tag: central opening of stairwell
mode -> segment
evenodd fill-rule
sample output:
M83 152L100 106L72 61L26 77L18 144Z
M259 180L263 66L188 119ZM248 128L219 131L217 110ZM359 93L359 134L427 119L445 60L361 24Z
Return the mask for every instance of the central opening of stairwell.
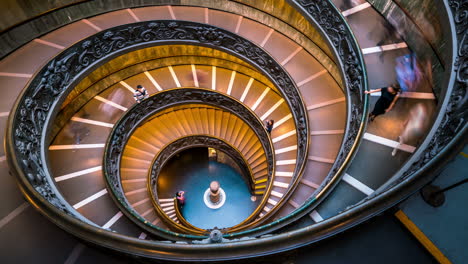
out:
M181 212L184 218L191 224L197 227L205 229L222 228L230 227L240 223L252 213L258 205L258 201L251 201L252 191L246 178L247 175L243 175L237 163L224 152L212 148L198 147L185 150L173 156L166 164L159 175L157 191L159 197L169 197L179 191L184 191L185 203L181 208ZM211 202L212 206L207 206L205 194L209 189L211 183L216 181L222 190L220 199L225 201Z

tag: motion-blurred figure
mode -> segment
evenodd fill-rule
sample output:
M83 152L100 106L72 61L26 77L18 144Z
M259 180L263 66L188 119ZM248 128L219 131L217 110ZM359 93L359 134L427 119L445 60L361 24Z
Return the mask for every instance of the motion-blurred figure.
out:
M406 143L416 141L423 136L424 132L429 124L428 111L425 105L421 103L418 103L410 109L408 115L408 119L404 122L403 126L403 130L400 136L398 137L399 143L392 151L392 157L397 153L398 147Z
M206 88L211 87L211 83L209 81L209 74L205 70L197 69L196 71L197 77L199 84L200 87L202 87Z
M412 53L401 56L396 59L396 64L395 69L398 83L404 92L416 90L418 80L420 76L419 68L417 67L417 63L416 56Z
M376 25L372 30L368 32L367 37L369 40L370 38L375 39L371 36L378 36L376 46L380 47L386 45L397 43L403 41L404 32L406 27L405 20L401 20L390 16L380 22L380 25ZM380 61L384 63L384 57L385 53L382 49L379 56Z
M396 39L401 39L400 35L398 32L398 31L390 22L384 21L382 24L382 25L385 30L379 42L377 42L377 46L381 46L387 42L392 42Z
M432 65L430 60L422 61L417 59L417 56L413 52L397 58L396 59L396 64L395 69L398 83L404 92L413 92L424 89L424 86L428 87L432 87Z
M340 10L343 11L350 9L353 7L354 7L362 3L362 1L356 0L343 0L342 4L340 6Z
M180 191L176 192L176 194L177 204L182 208L185 203L185 195L184 197L185 192L183 191Z
M71 121L65 130L64 130L67 136L68 137L73 139L76 145L78 145L81 143L82 139L86 137L90 134L90 130L85 126L87 125L77 121ZM82 110L81 115L78 117L83 118L85 118L89 117L89 113L88 115L85 110ZM75 151L74 149L73 152Z
M127 92L121 89L115 89L113 92L108 95L106 99L118 105L122 105L122 104L125 100L125 96ZM99 112L107 114L108 116L112 116L115 113L121 112L122 111L118 109L110 104L106 103L104 103L99 106Z

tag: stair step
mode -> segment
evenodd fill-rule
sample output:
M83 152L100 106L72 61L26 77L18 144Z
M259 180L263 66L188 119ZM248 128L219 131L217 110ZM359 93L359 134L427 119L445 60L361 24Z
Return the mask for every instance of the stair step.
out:
M176 214L174 213L172 214L168 214L168 217L173 220L177 219Z
M164 212L168 215L175 213L175 209L173 208L166 210L163 209Z
M262 146L262 145L258 139L257 139L253 146L250 149L245 155L245 158L248 160L250 160L252 157L257 155L257 153L264 153Z
M251 165L252 169L253 168L259 164L266 161L266 156L263 150L256 153L251 157L248 160L248 161Z
M274 205L272 206L276 206L276 205L278 202L270 198L267 200L268 203Z
M265 160L263 163L261 163L255 167L253 168L252 169L253 173L255 174L264 170L267 170L268 166L268 165Z
M165 207L172 206L173 208L174 204L173 202L168 202L170 203L161 203L160 205L161 207Z
M265 179L257 180L256 179L255 184L259 184L267 182L267 181L266 177Z
M224 112L222 116L221 125L221 129L219 137L225 139L226 137L228 127L228 123L230 119L231 114L227 112Z
M266 185L256 185L255 188L255 190L262 189L266 189Z
M271 193L271 195L277 197L278 198L282 198L283 197L283 193L282 193L272 190Z
M235 115L230 115L227 123L225 139L229 142L233 142L233 137L232 139L233 132L236 128L236 125L237 119Z

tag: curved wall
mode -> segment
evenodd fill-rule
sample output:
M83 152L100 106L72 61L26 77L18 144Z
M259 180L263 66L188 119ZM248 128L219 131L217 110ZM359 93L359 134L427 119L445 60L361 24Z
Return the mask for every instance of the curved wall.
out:
M328 43L309 21L284 0L273 0L263 1L241 0L212 1L200 0L157 0L149 1L127 0L118 1L88 0L78 1L49 10L43 14L29 15L28 20L24 20L19 24L15 24L13 28L8 28L0 33L0 59L29 42L63 26L88 18L113 11L120 10L125 13L132 8L151 6L158 6L162 7L167 5L178 6L179 11L173 8L175 16L171 18L167 11L163 14L158 10L154 10L155 14L162 15L161 19L183 19L206 23L206 19L195 16L195 20L183 10L184 6L190 6L202 8L209 8L209 16L214 15L220 11L231 13L233 21L226 21L222 24L212 24L225 29L230 22L238 23L238 17L242 15L242 21L248 24L253 21L274 29L298 44L315 57L330 73L343 89L343 83L336 63L336 59L329 48ZM8 8L15 12L20 12L28 5L15 5ZM39 0L35 5L41 5L44 0ZM207 22L211 24L212 20Z
M451 71L451 55L452 39L450 26L448 22L448 16L444 7L442 1L423 0L419 1L403 0L368 0L385 18L388 21L398 28L398 33L400 34L416 54L420 62L424 63L430 62L432 73L432 89L439 101L445 92L443 90L447 81L446 77Z
M116 10L154 5L185 5L198 6L228 11L237 14L256 20L264 20L268 26L287 27L274 19L268 18L268 14L275 16L292 26L311 40L329 57L333 58L330 50L320 34L294 9L283 0L256 1L246 0L216 1L194 0L165 0L142 1L134 0L112 1L97 0L93 1L87 0L75 1L57 0L52 3L46 0L29 1L25 0L19 1L8 0L0 5L3 10L8 10L8 14L15 14L13 19L7 15L0 18L2 29L0 36L2 49L0 53L0 57L3 57L15 49L33 39L60 27L81 19Z
M45 1L29 0L4 0L0 2L0 10L8 10L8 12L4 12L0 18L0 30L3 31L18 24L31 19L50 10L64 7L83 2L83 0L54 0L50 1L44 0Z

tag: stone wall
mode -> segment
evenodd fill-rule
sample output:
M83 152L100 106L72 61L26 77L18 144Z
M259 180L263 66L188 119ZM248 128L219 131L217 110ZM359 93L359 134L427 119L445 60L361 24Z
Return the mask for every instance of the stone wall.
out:
M432 89L438 99L443 95L444 85L447 81L448 72L450 72L451 55L451 31L446 10L442 1L426 0L368 0L379 12L398 29L398 32L403 38L413 52L415 52L420 62L430 62L432 69Z
M19 1L7 0L2 7L2 14L20 14L14 19L0 17L0 23L4 30L0 34L0 58L4 57L16 49L30 41L56 29L78 20L121 9L158 5L185 5L205 7L224 11L240 15L272 27L301 45L315 57L328 70L342 88L342 81L333 56L327 43L318 32L302 15L283 0L258 1L254 0L125 0L114 1L96 0L57 0L53 1L49 0L23 0ZM24 21L28 22L5 31L6 28Z
M50 0L46 1L30 0L2 0L0 3L0 10L8 12L2 12L2 16L0 16L0 30L4 30L25 21L35 17L48 11L67 6L73 5L84 1L80 0Z

